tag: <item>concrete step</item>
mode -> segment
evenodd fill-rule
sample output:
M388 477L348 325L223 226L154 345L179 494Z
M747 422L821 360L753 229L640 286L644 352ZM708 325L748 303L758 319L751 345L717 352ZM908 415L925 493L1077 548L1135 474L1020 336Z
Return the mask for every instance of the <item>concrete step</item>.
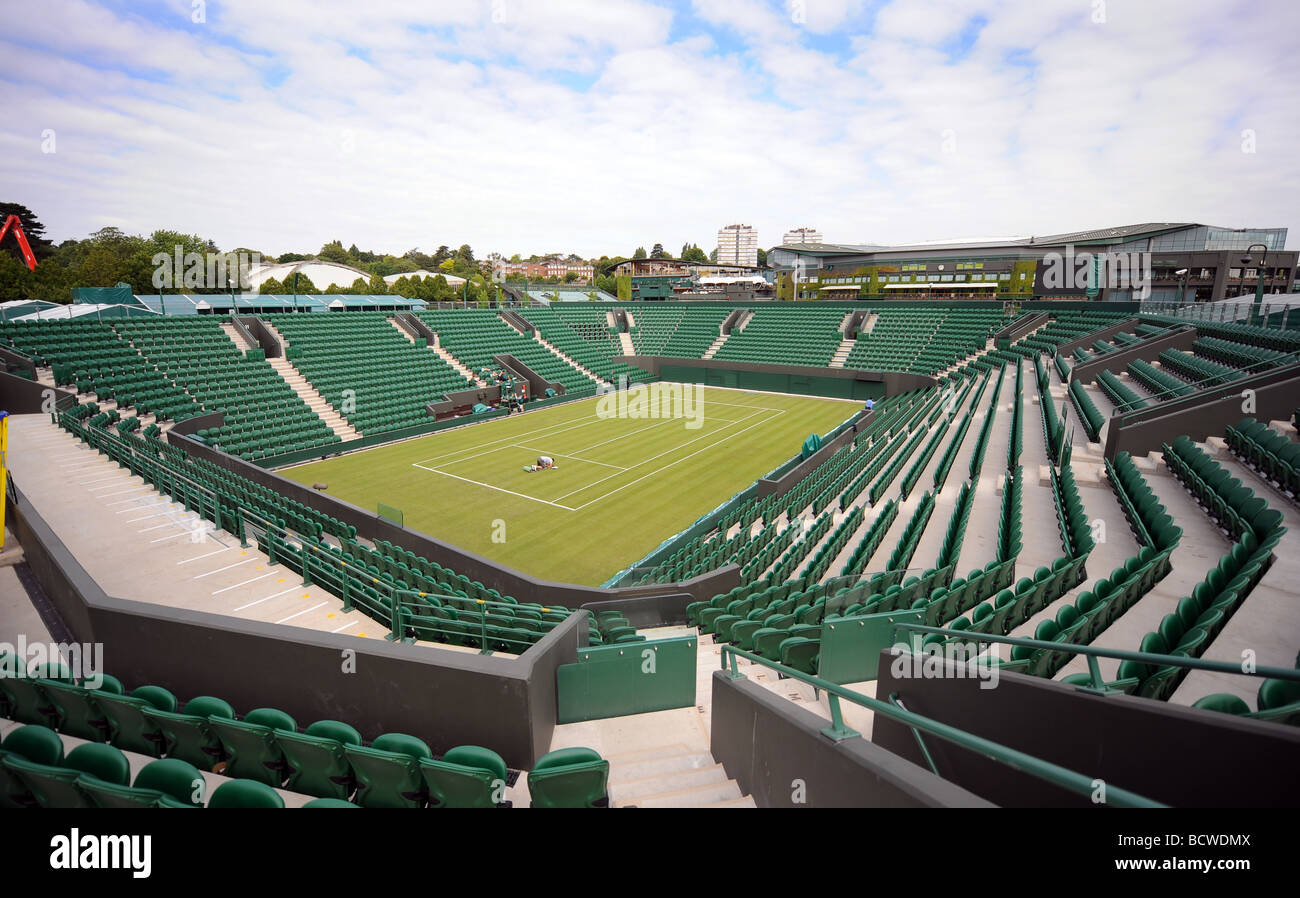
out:
M740 798L723 801L701 806L703 808L756 808L757 806L752 796L747 795Z
M855 339L844 338L838 347L829 364L829 367L843 368L856 342Z
M728 338L728 335L724 334L719 336L702 356L703 359L710 359L714 357L719 349L724 345Z
M610 762L612 766L617 763L632 763L690 753L690 749L684 744L677 743L606 756L606 760Z
M230 338L241 351L245 351L248 349L253 348L258 344L249 342L237 328L229 322L221 322L220 327Z
M545 340L541 333L540 329L535 331L535 340L553 354L587 377L599 383L601 380L595 373L588 369L566 354L557 347Z
M393 318L389 316L386 320L400 333L410 342L414 345L415 338Z
M275 371L331 429L343 442L359 439L361 434L346 421L291 362L282 356L268 360ZM287 348L289 344L274 328L269 322L263 322L268 330Z
M678 754L627 762L611 762L610 783L632 783L651 778L664 776L716 766L715 760L708 753L685 752Z
M626 332L620 332L619 337L621 346L625 355L633 356L637 354L630 333Z
M630 782L610 783L609 788L611 802L615 805L634 803L648 797L676 793L686 790L703 787L724 785L730 782L723 767L717 763L712 766L682 771Z
M727 780L723 782L702 784L664 793L645 796L634 803L641 808L685 808L700 807L721 802L736 800L743 797L739 787L734 780Z

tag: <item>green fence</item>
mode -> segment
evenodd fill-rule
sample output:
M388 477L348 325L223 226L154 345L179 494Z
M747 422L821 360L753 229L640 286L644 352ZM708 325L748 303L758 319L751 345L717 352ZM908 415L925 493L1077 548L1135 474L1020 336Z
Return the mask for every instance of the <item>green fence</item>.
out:
M579 650L577 663L561 665L557 670L558 724L644 713L695 705L697 669L696 653L698 640L694 637L675 638L595 647Z

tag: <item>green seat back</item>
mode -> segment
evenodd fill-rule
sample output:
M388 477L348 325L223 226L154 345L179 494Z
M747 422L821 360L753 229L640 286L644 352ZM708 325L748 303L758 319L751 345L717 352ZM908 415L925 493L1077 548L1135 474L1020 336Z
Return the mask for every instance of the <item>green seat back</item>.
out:
M528 775L528 784L533 808L594 808L608 805L607 789L609 765L597 752L588 748L575 747L552 751L538 760Z
M262 782L244 779L236 779L222 784L213 792L208 808L285 808L284 800L276 790Z

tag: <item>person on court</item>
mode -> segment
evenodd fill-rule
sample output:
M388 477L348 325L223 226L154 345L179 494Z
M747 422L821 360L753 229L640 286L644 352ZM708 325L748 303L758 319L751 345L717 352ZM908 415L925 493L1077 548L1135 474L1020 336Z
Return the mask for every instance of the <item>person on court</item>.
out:
M537 470L551 469L556 467L553 459L549 456L544 455L538 457L536 464Z

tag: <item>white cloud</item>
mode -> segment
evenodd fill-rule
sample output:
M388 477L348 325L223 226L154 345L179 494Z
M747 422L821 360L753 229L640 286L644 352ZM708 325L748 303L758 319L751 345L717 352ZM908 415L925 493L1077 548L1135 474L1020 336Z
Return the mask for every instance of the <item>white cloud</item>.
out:
M391 252L469 241L480 252L623 252L659 241L674 251L689 240L711 249L718 226L738 220L755 224L766 246L795 224L812 224L839 242L921 240L976 233L1038 233L1147 220L1194 220L1226 225L1294 226L1300 180L1299 64L1277 35L1294 33L1300 14L1290 6L1255 16L1246 5L1177 2L1107 3L1107 21L1091 22L1092 4L1073 0L896 0L881 7L845 0L701 0L674 9L638 0L475 0L463 3L375 0L364 4L235 0L209 5L206 25L189 22L190 3L170 0L149 16L110 11L79 0L52 0L17 11L0 41L7 112L0 124L0 194L36 209L55 239L81 235L108 222L140 233L164 226L209 235L223 246L247 245L269 252L312 250L333 238ZM41 153L41 132L58 133L57 154ZM1257 152L1240 152L1244 129L1256 131ZM985 23L969 47L956 44L976 20Z

